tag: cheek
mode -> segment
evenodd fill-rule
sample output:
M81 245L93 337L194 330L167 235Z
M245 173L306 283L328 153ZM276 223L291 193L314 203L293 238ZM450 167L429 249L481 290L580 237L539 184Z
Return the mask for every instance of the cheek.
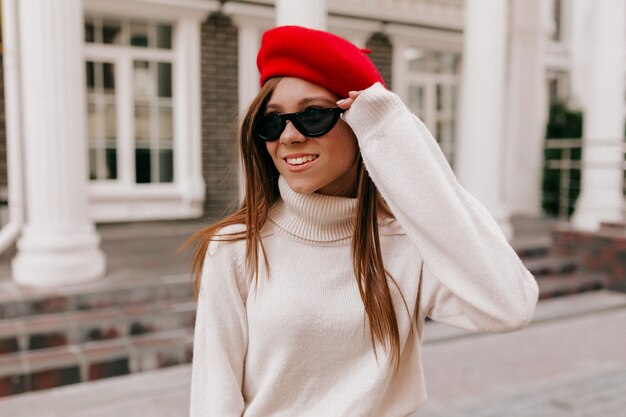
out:
M277 159L276 158L276 153L278 145L278 141L274 141L272 142L266 142L266 147L267 151L270 155L273 160Z
M357 156L358 150L358 142L353 132L348 126L342 132L341 138L336 142L337 146L335 151L338 156L340 155L342 159L347 163L350 163Z

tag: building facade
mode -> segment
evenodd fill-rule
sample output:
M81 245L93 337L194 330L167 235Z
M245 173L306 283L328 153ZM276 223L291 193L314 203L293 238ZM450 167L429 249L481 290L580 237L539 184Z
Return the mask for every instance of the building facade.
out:
M256 59L262 33L278 23L304 22L335 33L373 51L370 56L389 86L429 127L462 184L486 205L510 237L510 214L541 215L541 183L542 149L549 101L564 100L591 112L601 112L606 104L593 100L588 81L599 74L587 59L594 48L587 39L600 39L605 56L612 52L602 41L602 33L590 37L612 16L600 14L605 7L586 0L345 0L340 2L261 0L250 1L172 0L3 0L3 46L5 113L0 117L1 139L6 138L9 173L1 163L0 172L9 206L7 224L18 222L21 236L14 265L16 279L33 284L67 282L66 260L59 262L57 278L27 278L50 268L50 252L87 259L74 267L75 282L100 276L105 268L93 223L203 218L214 220L237 207L241 194L241 177L236 139L239 118L259 88ZM580 224L595 225L599 218L622 216L623 195L597 214L591 207ZM623 134L624 69L621 61L621 84L614 85L621 95L621 142ZM615 23L624 36L624 12ZM11 172L22 173L20 181L9 183ZM306 7L322 10L315 21ZM610 0L612 9L624 0Z

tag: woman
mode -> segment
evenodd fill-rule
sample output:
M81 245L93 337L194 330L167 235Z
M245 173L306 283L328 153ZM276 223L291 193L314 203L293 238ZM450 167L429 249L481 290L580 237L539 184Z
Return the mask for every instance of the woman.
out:
M397 417L411 415L426 398L420 354L420 340L426 316L471 331L495 332L516 330L530 322L538 296L537 285L485 207L458 183L442 152L425 126L384 83L365 51L330 33L286 25L265 32L257 60L262 88L247 110L241 127L240 138L246 189L243 206L229 217L196 234L195 272L198 301L192 371L191 416L351 416Z

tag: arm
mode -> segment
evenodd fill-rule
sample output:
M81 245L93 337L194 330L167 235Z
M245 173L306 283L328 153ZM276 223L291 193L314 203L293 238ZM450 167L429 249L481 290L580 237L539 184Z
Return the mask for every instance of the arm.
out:
M435 319L472 331L500 331L517 329L527 324L532 317L538 296L537 284L531 273L527 270L486 208L459 184L441 150L426 127L404 104L396 94L377 83L362 92L343 116L356 134L367 171L403 228L424 259L422 297L424 312Z
M244 410L244 401L242 391L244 364L248 341L248 332L245 306L246 286L233 249L233 244L223 242L218 246L216 241L212 241L205 257L198 300L194 338L191 386L190 417L240 417Z

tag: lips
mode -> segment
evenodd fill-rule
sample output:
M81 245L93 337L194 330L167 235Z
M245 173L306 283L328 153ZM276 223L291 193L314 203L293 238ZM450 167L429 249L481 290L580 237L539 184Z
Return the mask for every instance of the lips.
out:
M294 172L302 171L315 164L319 157L319 155L315 154L289 154L282 158L284 161L288 170Z
M318 157L318 155L304 155L306 156L288 157L284 158L285 161L290 165L298 166L316 160Z

